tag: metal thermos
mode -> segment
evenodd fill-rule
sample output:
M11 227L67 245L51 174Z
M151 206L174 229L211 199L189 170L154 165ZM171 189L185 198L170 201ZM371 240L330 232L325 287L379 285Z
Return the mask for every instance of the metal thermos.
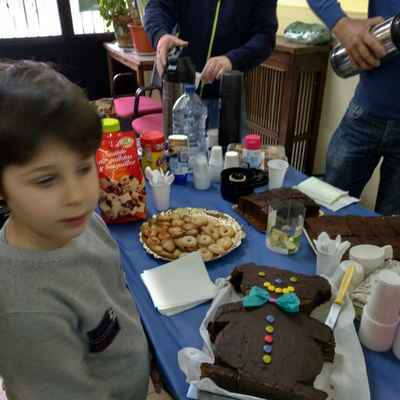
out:
M371 28L371 32L385 47L387 51L385 58L390 55L400 51L400 13ZM353 68L345 48L341 45L337 45L331 52L330 59L333 70L341 77L345 78L357 75L360 71Z
M184 86L188 84L194 84L195 80L195 67L190 57L188 56L183 56L184 48L180 48L180 49L167 56L167 67L163 79L163 88L162 92L163 108L163 133L167 139L173 132L172 127L172 111L173 107L176 101L184 92Z
M223 73L220 84L219 113L218 138L218 144L223 147L224 154L229 144L241 142L242 118L244 83L244 77L242 72L233 70L234 71L227 71Z

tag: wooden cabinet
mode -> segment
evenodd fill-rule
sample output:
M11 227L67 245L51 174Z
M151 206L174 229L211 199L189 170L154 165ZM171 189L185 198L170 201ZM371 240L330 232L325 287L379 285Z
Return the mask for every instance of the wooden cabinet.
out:
M278 35L276 47L271 55L267 60L247 74L246 85L246 101L248 134L256 134L261 136L263 144L284 145L291 166L309 175L312 173L317 140L329 53L332 47L328 45L316 46L304 45L289 41Z

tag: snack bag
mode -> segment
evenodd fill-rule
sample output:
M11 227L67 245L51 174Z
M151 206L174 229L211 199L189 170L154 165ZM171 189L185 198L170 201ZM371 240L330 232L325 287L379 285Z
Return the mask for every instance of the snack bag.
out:
M144 219L146 218L146 197L145 180L140 165L136 143L136 135L134 131L128 132L119 132L103 135L101 146L96 155L97 167L100 180L100 189L99 206L103 219L107 223L120 223Z

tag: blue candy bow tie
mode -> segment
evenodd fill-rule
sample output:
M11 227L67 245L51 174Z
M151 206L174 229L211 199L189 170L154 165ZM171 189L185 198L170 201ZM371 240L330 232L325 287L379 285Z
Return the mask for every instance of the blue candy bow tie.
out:
M242 303L244 307L251 307L260 306L268 302L270 298L270 294L265 290L259 287L254 286L251 289L249 294L242 299ZM293 313L299 311L299 307L300 301L298 297L295 293L291 292L283 295L276 300L275 304L283 310L287 312Z

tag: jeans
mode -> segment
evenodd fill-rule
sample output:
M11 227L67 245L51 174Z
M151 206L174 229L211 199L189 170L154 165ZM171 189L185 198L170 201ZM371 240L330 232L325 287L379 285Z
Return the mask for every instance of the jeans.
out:
M202 102L207 106L208 112L208 117L209 121L210 129L216 129L218 128L219 120L219 98L215 99L204 99L203 97ZM245 106L243 106L242 119L242 130L241 135L242 139L246 136L247 132L247 115Z
M360 197L362 191L372 175L381 158L383 159L380 169L380 180L375 209L377 213L384 215L391 215L400 214L400 120L390 120L376 116L364 110L353 98L339 126L332 137L327 151L325 181L349 192L350 196Z

